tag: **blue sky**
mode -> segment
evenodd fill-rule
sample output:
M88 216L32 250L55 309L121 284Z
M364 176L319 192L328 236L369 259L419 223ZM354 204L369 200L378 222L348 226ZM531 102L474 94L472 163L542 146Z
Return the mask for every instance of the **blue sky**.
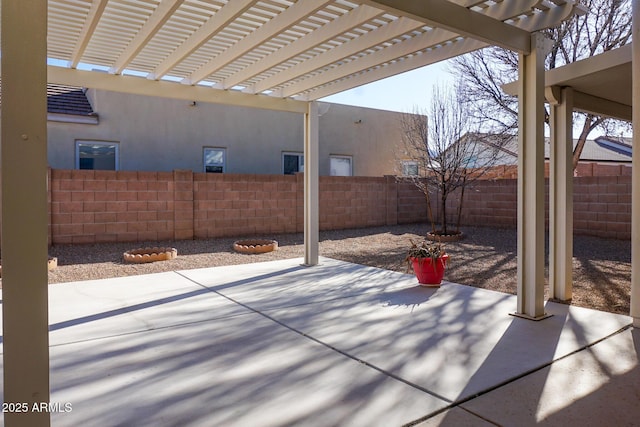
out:
M429 107L432 87L437 84L452 84L453 78L448 71L448 66L446 61L424 67L362 86L321 99L322 101L402 112L412 112L416 106L427 111Z

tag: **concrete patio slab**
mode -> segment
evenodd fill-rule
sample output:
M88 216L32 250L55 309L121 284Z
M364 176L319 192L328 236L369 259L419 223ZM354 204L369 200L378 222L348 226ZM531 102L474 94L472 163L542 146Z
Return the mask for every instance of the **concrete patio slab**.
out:
M623 407L637 403L638 336L631 330L618 333L632 322L629 317L552 303L545 307L553 316L537 323L508 315L515 309L515 296L449 283L437 289L419 287L414 276L322 258L320 266L304 267L299 259L52 285L50 291L52 403L71 404L72 411L52 414L53 426L99 425L176 426L281 426L286 425L399 426L404 424L482 426L492 422L501 425L525 425L534 413L536 420L580 421L581 405L592 404L591 393L600 397L599 406L612 399L611 407L624 415ZM570 378L585 386L565 395L569 401L555 398ZM527 392L509 390L521 382L533 392L526 400ZM558 406L575 408L558 417ZM618 390L631 397L621 400Z
M73 403L73 412L54 414L54 426L266 426L299 425L312 426L343 425L402 425L419 417L426 412L444 408L447 404L404 383L391 378L285 328L255 313L213 320L116 337L52 347L52 401Z
M217 267L213 275L210 269L197 269L179 272L192 281L235 300L262 310L294 306L333 300L359 298L372 293L377 294L414 286L417 283L414 276L321 257L319 266L311 267L303 266L303 258L237 266Z
M453 401L461 400L555 360L618 331L630 322L629 318L558 304L549 303L545 309L554 316L542 322L535 322L507 315L515 308L515 299L511 296L454 284L447 284L436 291L415 287L389 294L371 295L369 300L333 300L302 307L290 307L265 311L268 315L302 332L383 370L402 378L443 398Z
M481 418L463 409L455 407L442 413L437 414L422 422L416 424L416 426L423 427L436 427L443 426L466 427L494 427L497 425Z
M628 329L588 348L556 362L547 367L461 405L466 410L490 420L499 425L536 426L542 425L563 427L571 425L592 426L637 426L640 420L640 330Z
M545 309L553 316L539 323L507 315L516 309L516 296L450 283L436 289L419 287L414 276L344 263L324 258L318 268L289 271L282 282L274 280L256 282L246 287L226 287L217 279L203 277L206 272L196 271L184 273L190 278L310 336L451 402L462 400L548 363L614 333L630 323L629 317L548 302Z
M50 344L55 345L121 335L125 334L162 328L245 314L250 311L196 284L175 272L161 273L54 285L51 289L49 298Z

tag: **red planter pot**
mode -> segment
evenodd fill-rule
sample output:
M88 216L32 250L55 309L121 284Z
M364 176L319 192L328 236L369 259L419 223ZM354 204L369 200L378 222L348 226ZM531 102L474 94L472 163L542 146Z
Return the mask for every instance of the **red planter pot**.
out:
M411 258L413 269L420 284L424 286L439 286L443 278L445 269L449 258L448 254L445 254L434 262L431 258Z

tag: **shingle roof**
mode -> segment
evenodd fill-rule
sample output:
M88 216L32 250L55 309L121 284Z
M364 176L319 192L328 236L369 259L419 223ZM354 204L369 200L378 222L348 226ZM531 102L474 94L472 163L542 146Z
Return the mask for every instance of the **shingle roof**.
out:
M594 140L588 139L581 154L580 161L587 162L596 162L631 163L631 152L632 148L628 138L617 138L615 139L601 136ZM516 136L504 142L500 149L504 152L504 155L500 156L498 164L517 164L518 141ZM545 137L545 158L549 160L550 142L548 137ZM578 139L574 139L573 146L575 148Z
M80 116L97 116L92 107L82 87L57 84L47 84L47 109L48 113L62 114Z
M56 84L47 84L47 108L49 113L66 114L84 116L93 116L95 113L83 89L79 87Z

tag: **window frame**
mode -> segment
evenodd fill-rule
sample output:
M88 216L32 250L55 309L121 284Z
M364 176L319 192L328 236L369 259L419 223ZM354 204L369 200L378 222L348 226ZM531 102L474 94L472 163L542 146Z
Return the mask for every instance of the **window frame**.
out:
M226 170L227 158L227 150L225 147L221 147L205 146L202 151L203 167L203 173L225 173L227 169ZM222 172L207 172L207 166L219 166L217 165L207 165L206 154L207 150L214 150L221 151L223 156L222 167Z
M353 176L353 156L349 155L330 155L329 158L329 175L332 176ZM331 163L333 159L345 159L349 160L349 175L334 175L333 173L333 169Z
M91 140L84 139L76 139L75 142L75 170L112 170L116 171L120 170L119 157L119 150L120 142L118 141ZM100 146L114 146L114 169L80 169L80 162L81 159L80 154L80 148L82 145L93 146L99 145Z
M300 152L290 151L283 151L281 157L281 170L282 174L287 175L292 175L285 172L285 156L296 156L298 159L298 171L297 171L292 174L304 172L304 153Z
M402 176L411 177L419 176L419 164L417 161L411 160L404 160L401 162L402 166ZM408 167L415 167L417 173L413 174L408 173Z

